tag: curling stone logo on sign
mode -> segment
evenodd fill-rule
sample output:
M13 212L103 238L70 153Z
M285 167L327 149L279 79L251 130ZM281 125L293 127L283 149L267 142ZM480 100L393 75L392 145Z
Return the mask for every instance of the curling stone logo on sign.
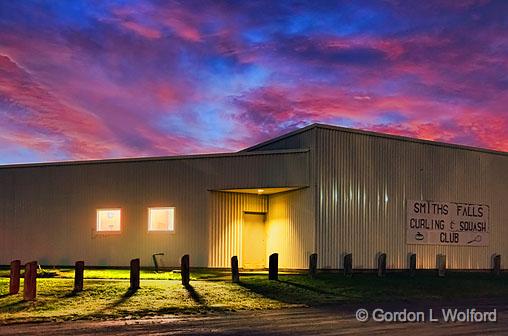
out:
M419 201L409 200L407 203L407 244L455 245L468 246L488 246L489 240L489 205L449 202L425 201Z

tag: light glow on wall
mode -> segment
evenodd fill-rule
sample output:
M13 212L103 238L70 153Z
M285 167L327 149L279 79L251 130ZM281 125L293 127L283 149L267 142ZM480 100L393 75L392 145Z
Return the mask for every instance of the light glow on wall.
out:
M121 231L121 209L97 209L97 232L117 232Z
M174 231L174 215L175 207L160 207L158 208L149 208L149 212L148 229L150 231Z

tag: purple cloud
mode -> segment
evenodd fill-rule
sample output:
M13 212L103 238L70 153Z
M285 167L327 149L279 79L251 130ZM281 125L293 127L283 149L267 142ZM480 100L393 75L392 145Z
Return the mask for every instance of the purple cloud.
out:
M312 2L296 4L292 2L262 3L170 1L110 2L93 6L85 1L68 2L0 2L0 163L228 151L236 150L312 122L332 123L371 130L508 151L508 43L506 19L508 4L503 1L470 1L458 3L426 2Z

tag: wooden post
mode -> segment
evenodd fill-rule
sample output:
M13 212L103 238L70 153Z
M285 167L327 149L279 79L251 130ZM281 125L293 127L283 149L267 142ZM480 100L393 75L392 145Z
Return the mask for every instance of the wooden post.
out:
M409 262L409 270L410 276L415 276L416 272L416 253L415 255L414 253L410 255Z
M386 255L385 253L381 253L378 257L378 277L384 277L386 274Z
M318 257L317 253L314 253L309 256L309 275L312 279L313 278L316 276L317 270L317 265Z
M184 286L188 286L190 282L190 258L188 254L185 254L181 259L181 273L182 283Z
M268 279L271 280L278 280L278 253L274 253L270 255L269 260L269 274Z
M497 276L499 276L501 273L501 255L497 254L493 256L493 273Z
M10 263L10 277L9 294L12 295L17 294L19 293L20 283L20 271L21 265L20 260L15 260Z
M231 259L232 280L233 283L239 283L240 281L239 271L238 264L238 258L237 256L233 256Z
M24 285L24 301L32 301L36 299L36 289L37 267L37 261L27 263L25 266Z
M351 276L352 274L352 255L351 253L344 255L344 274L347 276Z
M440 277L444 277L446 272L446 255L440 254L438 254L437 257L437 262L438 276Z
M74 292L79 292L83 291L84 271L84 261L77 261L75 264L75 268L74 287Z
M134 291L140 288L140 260L141 259L137 258L136 259L132 259L130 262L130 286L129 290Z

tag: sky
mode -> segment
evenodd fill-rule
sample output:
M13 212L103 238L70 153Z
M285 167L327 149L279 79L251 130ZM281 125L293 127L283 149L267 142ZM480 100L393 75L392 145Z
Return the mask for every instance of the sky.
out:
M204 153L236 151L315 122L504 151L508 149L508 1L188 1L0 1L0 164Z

